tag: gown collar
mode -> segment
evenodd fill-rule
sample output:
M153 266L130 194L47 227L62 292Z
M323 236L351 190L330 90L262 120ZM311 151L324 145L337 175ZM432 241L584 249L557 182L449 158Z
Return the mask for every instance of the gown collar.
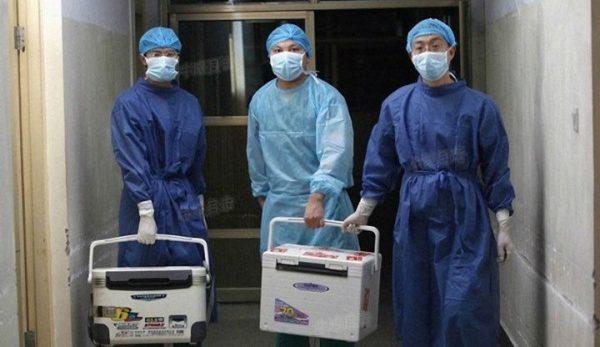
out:
M311 76L307 76L304 81L300 84L292 88L286 88L288 89L280 88L277 83L277 79L274 80L274 84L276 89L280 92L285 93L293 93L303 88L309 84L310 83L309 80L312 79Z
M465 89L466 85L465 81L456 81L452 83L443 85L439 87L431 87L424 83L420 75L417 82L418 89L430 95L435 96L442 96L450 94Z
M139 78L137 83L145 90L153 92L159 94L171 94L176 92L179 90L179 86L176 80L172 81L172 87L170 88L163 88L152 84L143 78Z

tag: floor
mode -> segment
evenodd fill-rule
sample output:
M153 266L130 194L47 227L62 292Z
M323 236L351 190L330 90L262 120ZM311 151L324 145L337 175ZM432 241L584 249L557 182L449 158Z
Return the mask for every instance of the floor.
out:
M219 307L219 323L214 325L209 326L208 335L202 347L223 346L274 346L274 334L265 332L259 330L259 303L249 303L247 304L221 304ZM356 345L362 347L373 346L394 346L391 338L393 335L393 327L391 311L391 305L382 302L380 306L380 314L379 327L377 331Z
M208 331L208 335L202 347L237 346L251 347L258 346L274 346L275 334L264 332L259 329L259 303L226 304L222 303L219 306L219 323L210 325ZM393 343L393 325L390 281L384 277L381 282L380 303L378 329L372 334L365 338L356 345L359 347L367 347L371 346L386 347L388 346L393 347L400 346ZM316 342L311 342L311 346L319 346Z
M219 323L210 325L208 331L208 335L202 347L239 346L249 347L260 346L274 346L274 334L261 331L259 327L259 303L248 303L228 304L220 303L219 308ZM386 279L382 278L378 329L357 344L357 347L400 347L399 343L394 343L393 320L391 298L391 291L389 283ZM511 347L513 346L502 331L498 347ZM312 341L311 346L319 346L316 342Z

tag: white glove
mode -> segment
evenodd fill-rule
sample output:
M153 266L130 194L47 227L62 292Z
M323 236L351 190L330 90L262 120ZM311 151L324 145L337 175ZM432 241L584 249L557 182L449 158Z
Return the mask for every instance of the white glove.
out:
M349 216L343 221L342 231L354 234L358 234L362 231L356 226L366 225L370 216L377 205L377 201L373 199L361 198L355 212Z
M138 228L137 239L138 242L147 245L154 244L156 239L157 230L157 226L154 217L154 210L153 205L151 200L147 200L139 203L138 208L140 219Z
M498 229L497 242L498 262L502 263L508 260L510 254L513 246L512 241L510 236L511 220L512 219L508 210L502 209L497 212L496 216L498 223L499 228Z

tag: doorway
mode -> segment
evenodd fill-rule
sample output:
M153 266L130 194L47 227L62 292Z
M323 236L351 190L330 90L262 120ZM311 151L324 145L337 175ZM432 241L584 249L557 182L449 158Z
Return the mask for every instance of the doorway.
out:
M416 81L417 76L404 48L406 35L412 26L422 19L430 17L440 18L453 27L460 42L464 42L464 3L460 1L420 1L418 9L412 1L334 1L286 2L254 4L252 0L235 2L175 0L169 8L169 24L178 32L184 48L181 55L180 85L200 99L206 121L208 149L205 173L207 184L206 216L216 260L215 268L218 278L219 302L258 302L261 272L259 250L260 208L251 194L245 153L247 105L258 88L273 78L265 48L266 38L273 29L282 23L294 23L305 29L313 44L318 76L336 87L347 100L355 133L354 186L348 190L355 207L360 197L362 167L369 135L377 119L382 101L397 88ZM382 292L390 292L392 241L393 228L397 206L397 193L392 193L383 205L377 208L370 222L381 230L381 252L383 257ZM461 46L453 67L458 77L465 69L464 50ZM360 236L361 248L371 250L374 241L366 234Z

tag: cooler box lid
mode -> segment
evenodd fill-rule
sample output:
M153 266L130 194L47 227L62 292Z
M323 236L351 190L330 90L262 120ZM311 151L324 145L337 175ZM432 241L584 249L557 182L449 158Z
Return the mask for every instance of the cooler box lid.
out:
M277 268L279 270L306 272L336 276L349 277L360 276L364 268L370 268L374 269L376 257L374 253L352 250L345 250L334 248L321 247L290 244L286 244L275 247L267 252L263 253L263 267Z

